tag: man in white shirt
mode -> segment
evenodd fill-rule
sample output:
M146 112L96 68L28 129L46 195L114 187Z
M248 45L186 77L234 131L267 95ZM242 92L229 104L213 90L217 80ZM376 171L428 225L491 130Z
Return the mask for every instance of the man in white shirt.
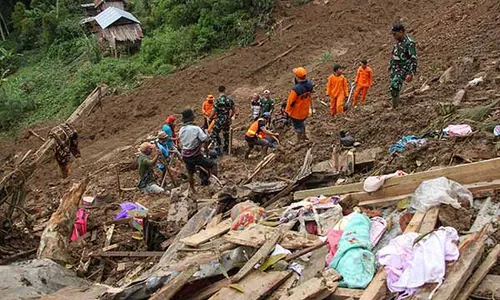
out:
M195 117L193 112L191 109L182 110L182 121L183 125L180 130L179 133L180 142L182 146L182 157L188 171L188 179L190 191L195 193L194 180L193 174L196 172L196 167L199 166L204 169L204 170L200 169L200 173L206 171L210 172L204 177L210 177L210 174L214 166L214 162L203 155L201 151L203 144L208 141L208 136L200 127L193 124Z

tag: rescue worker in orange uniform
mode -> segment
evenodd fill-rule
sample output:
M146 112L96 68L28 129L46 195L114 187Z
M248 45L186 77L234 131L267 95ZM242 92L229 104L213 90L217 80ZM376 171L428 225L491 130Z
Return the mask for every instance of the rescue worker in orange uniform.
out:
M209 94L204 101L202 106L202 110L204 117L204 123L202 127L203 130L208 129L209 125L209 118L213 109L215 99L213 95Z
M292 88L288 97L285 110L286 113L289 117L297 137L297 144L301 142L302 140L307 141L305 121L309 116L311 104L313 88L313 84L311 80L306 79L307 73L306 69L302 67L299 67L292 70L295 76L295 84Z
M253 122L247 131L245 137L246 142L247 140L248 148L245 154L245 159L248 159L249 155L255 146L257 145L262 147L262 153L264 156L267 155L267 151L269 146L269 142L266 138L267 135L271 136L274 139L279 143L277 139L278 133L275 133L265 127L269 122L271 118L271 113L267 112L262 115L262 117Z
M340 65L336 64L333 66L334 74L329 76L326 88L326 92L327 96L330 96L330 115L333 116L336 114L340 114L344 113L344 100L346 100L349 94L347 79L343 75L343 69Z
M373 82L373 72L372 68L368 66L367 60L362 60L361 65L358 69L357 74L355 80L356 87L353 98L353 106L356 107L358 103L358 97L361 92L361 100L360 104L364 104L368 90L372 86Z

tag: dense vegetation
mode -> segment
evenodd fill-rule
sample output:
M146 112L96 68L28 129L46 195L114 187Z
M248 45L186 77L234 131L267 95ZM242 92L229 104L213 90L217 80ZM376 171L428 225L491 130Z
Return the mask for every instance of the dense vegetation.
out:
M202 55L234 45L246 45L252 41L257 26L265 26L276 0L137 0L127 1L126 10L130 11L141 21L144 35L140 52L133 56L121 55L120 59L102 55L93 35L78 23L85 16L77 0L7 0L11 6L0 10L0 17L7 19L9 33L6 40L0 47L0 131L12 131L22 125L44 120L66 116L101 82L120 89L133 87L146 75L166 74L173 71L175 67L191 63Z

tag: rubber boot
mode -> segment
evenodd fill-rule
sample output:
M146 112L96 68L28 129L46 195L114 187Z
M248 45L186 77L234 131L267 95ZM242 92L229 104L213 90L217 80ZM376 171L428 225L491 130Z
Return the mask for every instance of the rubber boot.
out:
M392 96L391 100L392 108L394 109L398 107L400 103L400 97L398 96Z
M251 148L248 148L245 153L245 154L244 158L247 159L248 159L250 154L252 150Z

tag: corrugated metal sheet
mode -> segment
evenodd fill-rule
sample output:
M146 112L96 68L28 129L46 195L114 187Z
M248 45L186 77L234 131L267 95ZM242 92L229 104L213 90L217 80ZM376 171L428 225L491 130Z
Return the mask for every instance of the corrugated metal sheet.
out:
M140 21L135 18L132 14L123 10L114 7L110 7L105 10L96 16L95 19L96 21L102 29L104 29L108 27L121 18L124 18L136 23L140 24Z

